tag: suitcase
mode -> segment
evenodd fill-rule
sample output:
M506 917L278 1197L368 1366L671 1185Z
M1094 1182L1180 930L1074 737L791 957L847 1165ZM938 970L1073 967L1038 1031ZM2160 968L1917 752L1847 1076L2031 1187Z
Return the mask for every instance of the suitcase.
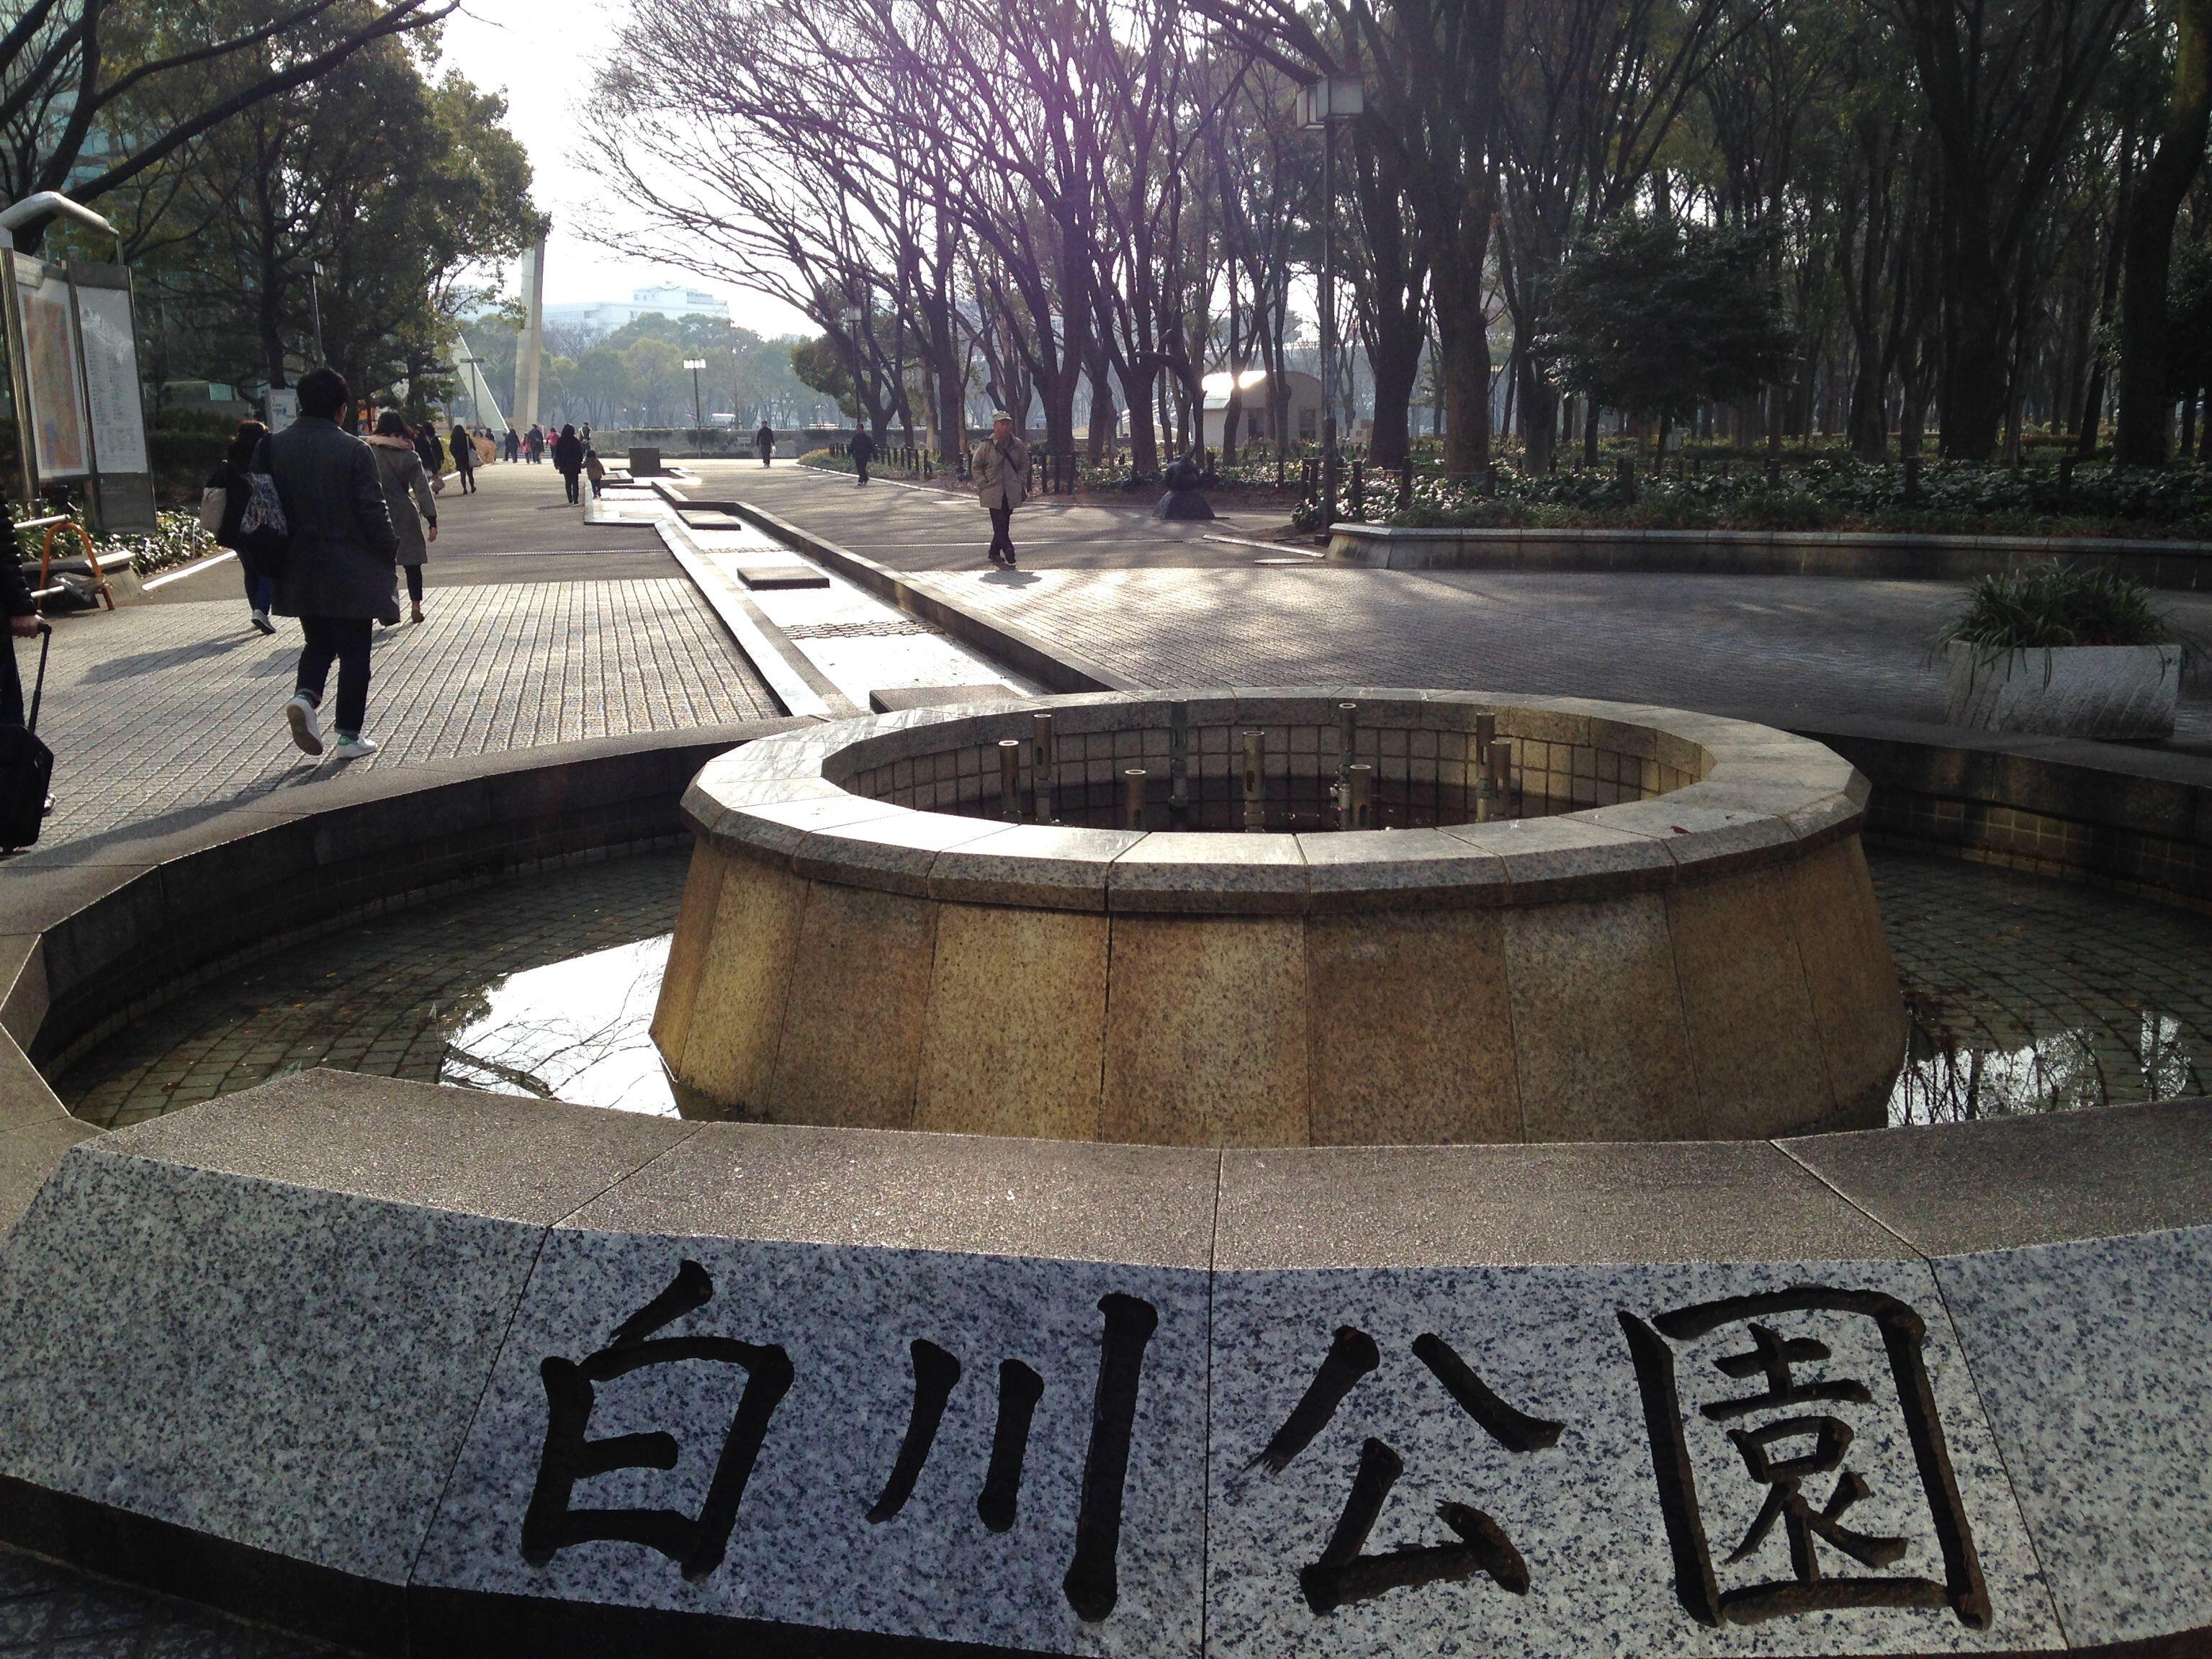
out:
M39 672L25 726L0 725L0 850L12 850L35 843L40 832L51 783L52 751L35 736L51 637L51 626L41 623ZM9 650L14 649L12 638L7 641Z

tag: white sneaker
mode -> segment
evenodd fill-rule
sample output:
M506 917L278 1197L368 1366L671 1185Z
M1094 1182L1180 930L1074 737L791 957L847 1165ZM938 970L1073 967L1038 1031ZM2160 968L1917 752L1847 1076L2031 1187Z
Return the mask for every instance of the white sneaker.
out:
M276 631L266 611L256 610L252 612L252 625L264 635L272 635Z
M302 695L295 695L284 705L284 711L294 741L299 749L308 755L318 757L323 754L325 746L319 726L316 706Z
M349 737L341 736L332 751L335 757L341 760L350 760L368 757L377 752L380 745L363 734Z

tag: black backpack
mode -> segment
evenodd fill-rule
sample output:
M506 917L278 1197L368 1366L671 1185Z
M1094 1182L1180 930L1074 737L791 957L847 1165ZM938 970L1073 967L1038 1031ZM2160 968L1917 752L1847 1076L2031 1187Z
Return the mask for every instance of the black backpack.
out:
M51 783L53 757L51 750L35 734L51 637L51 628L41 623L39 671L26 725L0 724L0 851L30 846L39 839ZM6 648L14 649L12 637L5 639Z

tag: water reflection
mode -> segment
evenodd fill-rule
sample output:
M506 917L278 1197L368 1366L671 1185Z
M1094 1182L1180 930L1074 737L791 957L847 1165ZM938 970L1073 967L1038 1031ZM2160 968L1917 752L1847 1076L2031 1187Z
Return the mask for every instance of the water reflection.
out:
M2099 1027L2066 1030L2010 1047L1985 1034L1963 1036L1946 1026L1923 1000L1908 997L1909 1029L1906 1060L1893 1091L1889 1117L1893 1124L1922 1124L2096 1107L2119 1102L2179 1098L2206 1093L2194 1054L2202 1050L2180 1020L2156 1013L2141 1014L2132 1032Z
M2053 880L1923 855L1875 853L1869 860L1905 994L1910 1024L1905 1060L1888 1105L1893 1124L1923 1124L2167 1099L2205 1093L2212 1069L2212 921L2197 915Z
M310 941L198 986L97 1045L56 1085L75 1113L101 1126L129 1123L313 1065L665 1115L680 1109L648 1031L684 878L685 854L668 852L533 875ZM1927 1123L2176 1097L2212 1088L2212 919L2074 885L1939 858L1872 849L1870 866L1911 1019L1908 1047L1889 1104L1892 1122Z
M661 935L510 975L483 991L482 1012L447 1040L439 1079L444 1083L644 1113L674 1115L678 1109L648 1029L669 950L670 936Z

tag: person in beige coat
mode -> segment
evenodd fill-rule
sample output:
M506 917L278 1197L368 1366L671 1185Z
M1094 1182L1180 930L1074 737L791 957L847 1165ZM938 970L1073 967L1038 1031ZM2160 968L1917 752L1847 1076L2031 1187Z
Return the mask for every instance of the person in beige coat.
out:
M988 555L993 562L1008 568L1016 568L1016 552L1009 533L1012 512L1026 500L1029 460L1025 442L1015 434L1012 416L1004 411L994 412L992 434L976 447L972 458L972 474L981 503L989 514L994 531Z
M436 495L404 417L396 410L387 410L379 416L374 433L366 440L372 452L398 540L395 561L404 569L410 602L412 623L422 623L422 566L427 557L427 544L438 538Z

